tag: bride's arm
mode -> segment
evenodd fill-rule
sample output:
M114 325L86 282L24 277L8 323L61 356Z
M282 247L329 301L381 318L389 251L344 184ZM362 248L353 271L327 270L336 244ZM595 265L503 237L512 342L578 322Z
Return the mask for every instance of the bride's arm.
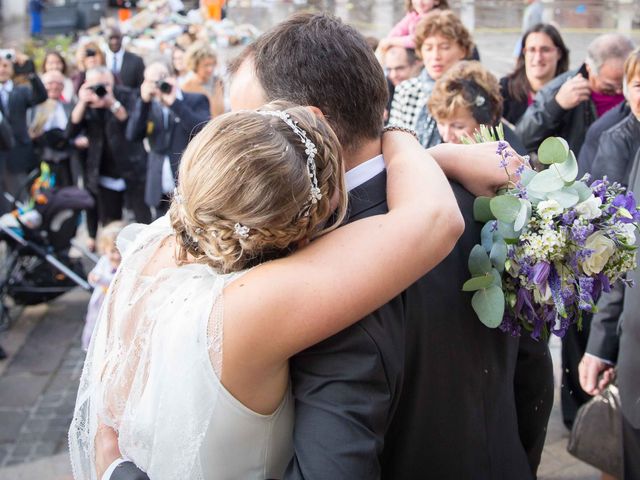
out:
M484 195L491 196L508 182L508 177L504 169L500 167L500 158L497 153L498 142L485 143L466 145L461 145L448 143L438 145L429 149L428 152L433 156L448 178L458 181L469 191L476 195ZM510 148L511 156L507 158L508 169L513 178L516 169L523 163L523 159Z
M328 337L360 319L398 294L436 265L450 252L465 227L454 196L444 175L431 156L409 135L396 132L386 134L383 144L388 174L387 187L388 213L353 222L321 238L289 257L258 267L225 289L225 318L232 319L233 330L225 328L225 350L233 344L249 346L253 359L262 362L280 362L299 351Z

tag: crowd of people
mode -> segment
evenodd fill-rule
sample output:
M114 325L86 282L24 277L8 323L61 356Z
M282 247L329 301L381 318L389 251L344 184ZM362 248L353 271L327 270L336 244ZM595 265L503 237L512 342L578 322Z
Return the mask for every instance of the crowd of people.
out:
M217 75L218 57L207 42L174 45L168 57L142 58L126 50L122 31L110 26L102 40L78 46L74 69L59 52L47 52L39 73L31 60L19 54L0 56L0 171L3 190L18 196L30 170L45 161L59 186L79 184L93 195L96 206L85 214L90 247L105 255L89 278L96 288L82 339L92 363L105 367L112 377L97 389L108 415L96 422L92 387L86 382L71 432L73 461L77 476L97 468L106 479L172 478L168 472L198 473L205 478L248 478L258 470L269 478L536 478L553 400L553 371L547 343L526 337L515 338L477 323L468 295L460 290L468 274L465 260L481 234L472 214L474 197L498 186L494 145L460 145L483 125L501 128L515 153L533 157L545 137L562 136L577 156L580 171L640 189L640 52L624 34L602 34L590 43L582 66L569 71L569 51L557 26L540 22L539 2L531 1L513 71L499 80L483 64L472 34L444 0L407 0L407 15L373 48L359 33L329 15L296 15L261 36L229 65L230 79ZM571 429L578 408L605 387L599 376L618 365L623 411L625 480L640 478L640 420L637 384L638 297L618 287L602 297L598 313L562 338L562 407L564 424ZM207 344L222 398L208 409L171 403L150 350L167 346L144 335L152 326L168 336L175 335L176 293L190 303L198 324L186 333ZM148 381L169 399L160 406L134 389L139 378L122 369L105 326L100 329L100 306L110 294L121 300L110 305L118 341L142 344L133 361L151 372ZM179 433L167 427L146 451L133 440L156 429L154 422L119 431L120 422L136 423L129 409L148 408L159 418L181 412L205 423ZM106 293L122 259L114 241L128 210L137 223L154 225L140 240L126 238L142 252L123 263L122 285ZM220 282L198 283L164 268L198 262L225 274ZM346 214L353 226L340 227L307 249L300 245L336 227ZM336 276L344 276L353 289L350 299L340 293L340 282L321 291ZM195 365L199 359L167 355L160 364ZM263 348L272 321L281 327L280 341ZM274 446L270 456L248 455L246 446ZM406 220L421 214L439 227L424 229ZM177 447L190 445L194 456L180 460L169 455ZM374 228L363 218L388 212L388 223ZM130 306L143 299L157 318L145 316ZM278 159L293 161L298 154L306 170L292 171ZM222 373L221 300L224 288L224 377ZM437 178L427 150L452 182ZM441 205L437 212L414 206L416 199ZM341 242L363 255L335 255ZM243 432L216 417L224 413L242 425ZM171 389L195 386L172 375ZM306 315L304 333L287 324ZM261 114L227 112L260 107L271 102ZM310 194L290 178L311 179ZM412 256L393 247L402 243L415 246ZM235 281L241 273L249 288L239 293ZM148 288L138 278L156 278L157 291ZM340 153L344 154L345 179L337 172ZM197 368L189 382L209 381ZM259 151L263 169L247 163ZM232 439L230 452L220 446L224 434ZM257 207L273 208L272 216L258 216ZM390 128L380 149L379 136L384 123ZM418 143L404 137L403 129L414 130ZM193 278L208 278L206 270L192 269ZM420 167L407 159L411 152L425 164ZM389 281L363 282L360 274ZM292 105L308 105L320 118ZM252 291L257 301L242 304ZM365 255L394 259L369 261ZM210 303L200 301L208 287ZM327 269L309 268L325 261ZM219 432L207 427L209 416Z

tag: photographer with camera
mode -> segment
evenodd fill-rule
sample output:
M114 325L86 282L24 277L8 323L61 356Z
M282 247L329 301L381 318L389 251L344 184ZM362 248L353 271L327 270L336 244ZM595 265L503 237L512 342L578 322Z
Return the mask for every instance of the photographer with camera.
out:
M26 180L28 172L37 166L36 160L31 139L28 132L27 123L27 110L32 107L43 102L47 99L47 93L43 84L36 74L33 61L23 54L17 53L11 50L0 50L0 111L7 120L13 133L13 147L7 151L0 152L0 188L14 196L18 195ZM18 85L13 82L14 75L23 75L27 77L30 85ZM6 211L12 207L2 197L3 210Z
M78 101L71 114L68 136L72 138L84 130L88 140L88 145L84 179L85 187L96 199L98 219L87 213L89 236L94 239L97 231L97 221L104 225L116 220L121 220L125 201L133 211L137 222L149 223L151 219L150 209L144 204L144 181L146 170L147 155L141 142L129 142L125 137L125 132L129 106L134 102L135 92L123 86L114 86L114 75L105 67L98 67L86 71L86 80L79 90Z
M147 136L150 147L150 152L148 161L145 194L145 202L156 210L156 216L165 215L169 205L169 194L173 191L181 157L192 135L195 135L210 118L208 98L204 94L186 93L181 91L174 76L170 76L169 69L163 64L158 62L150 65L145 69L143 82L140 89L140 95L130 115L126 132L127 140L140 141Z

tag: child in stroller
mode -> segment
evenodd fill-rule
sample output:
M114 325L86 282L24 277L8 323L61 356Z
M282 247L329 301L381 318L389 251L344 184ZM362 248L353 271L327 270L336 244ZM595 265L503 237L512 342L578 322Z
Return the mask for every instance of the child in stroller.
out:
M7 329L11 322L10 306L27 306L49 301L65 293L77 285L87 290L92 289L84 278L84 272L80 261L69 257L69 251L79 223L81 210L93 207L94 200L89 193L76 187L55 188L55 177L51 176L47 165L42 163L39 177L35 179L31 188L29 201L23 204L5 194L6 198L14 205L15 210L0 217L0 242L4 247L3 257L0 261L0 330Z

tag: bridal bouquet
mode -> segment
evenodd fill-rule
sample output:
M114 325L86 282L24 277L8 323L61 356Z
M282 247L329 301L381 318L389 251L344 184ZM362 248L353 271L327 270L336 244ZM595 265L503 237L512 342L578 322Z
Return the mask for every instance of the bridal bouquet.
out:
M636 267L635 237L640 215L633 194L620 185L603 179L589 184L588 174L577 182L578 166L575 156L562 138L550 137L543 142L538 151L539 161L549 167L539 173L522 165L517 172L517 182L510 178L507 186L495 198L477 197L474 206L474 218L485 224L481 232L481 242L472 249L468 265L472 276L463 286L464 291L473 292L472 305L479 319L488 327L496 327L515 336L523 335L523 330L534 338L547 338L550 332L562 338L570 325L577 323L580 329L583 312L596 312L595 304L601 292L608 291L613 283L619 280L625 281L625 274ZM509 153L506 142L499 141L497 152L501 159L500 166L506 170ZM476 137L476 141L493 140L493 133L484 127Z

